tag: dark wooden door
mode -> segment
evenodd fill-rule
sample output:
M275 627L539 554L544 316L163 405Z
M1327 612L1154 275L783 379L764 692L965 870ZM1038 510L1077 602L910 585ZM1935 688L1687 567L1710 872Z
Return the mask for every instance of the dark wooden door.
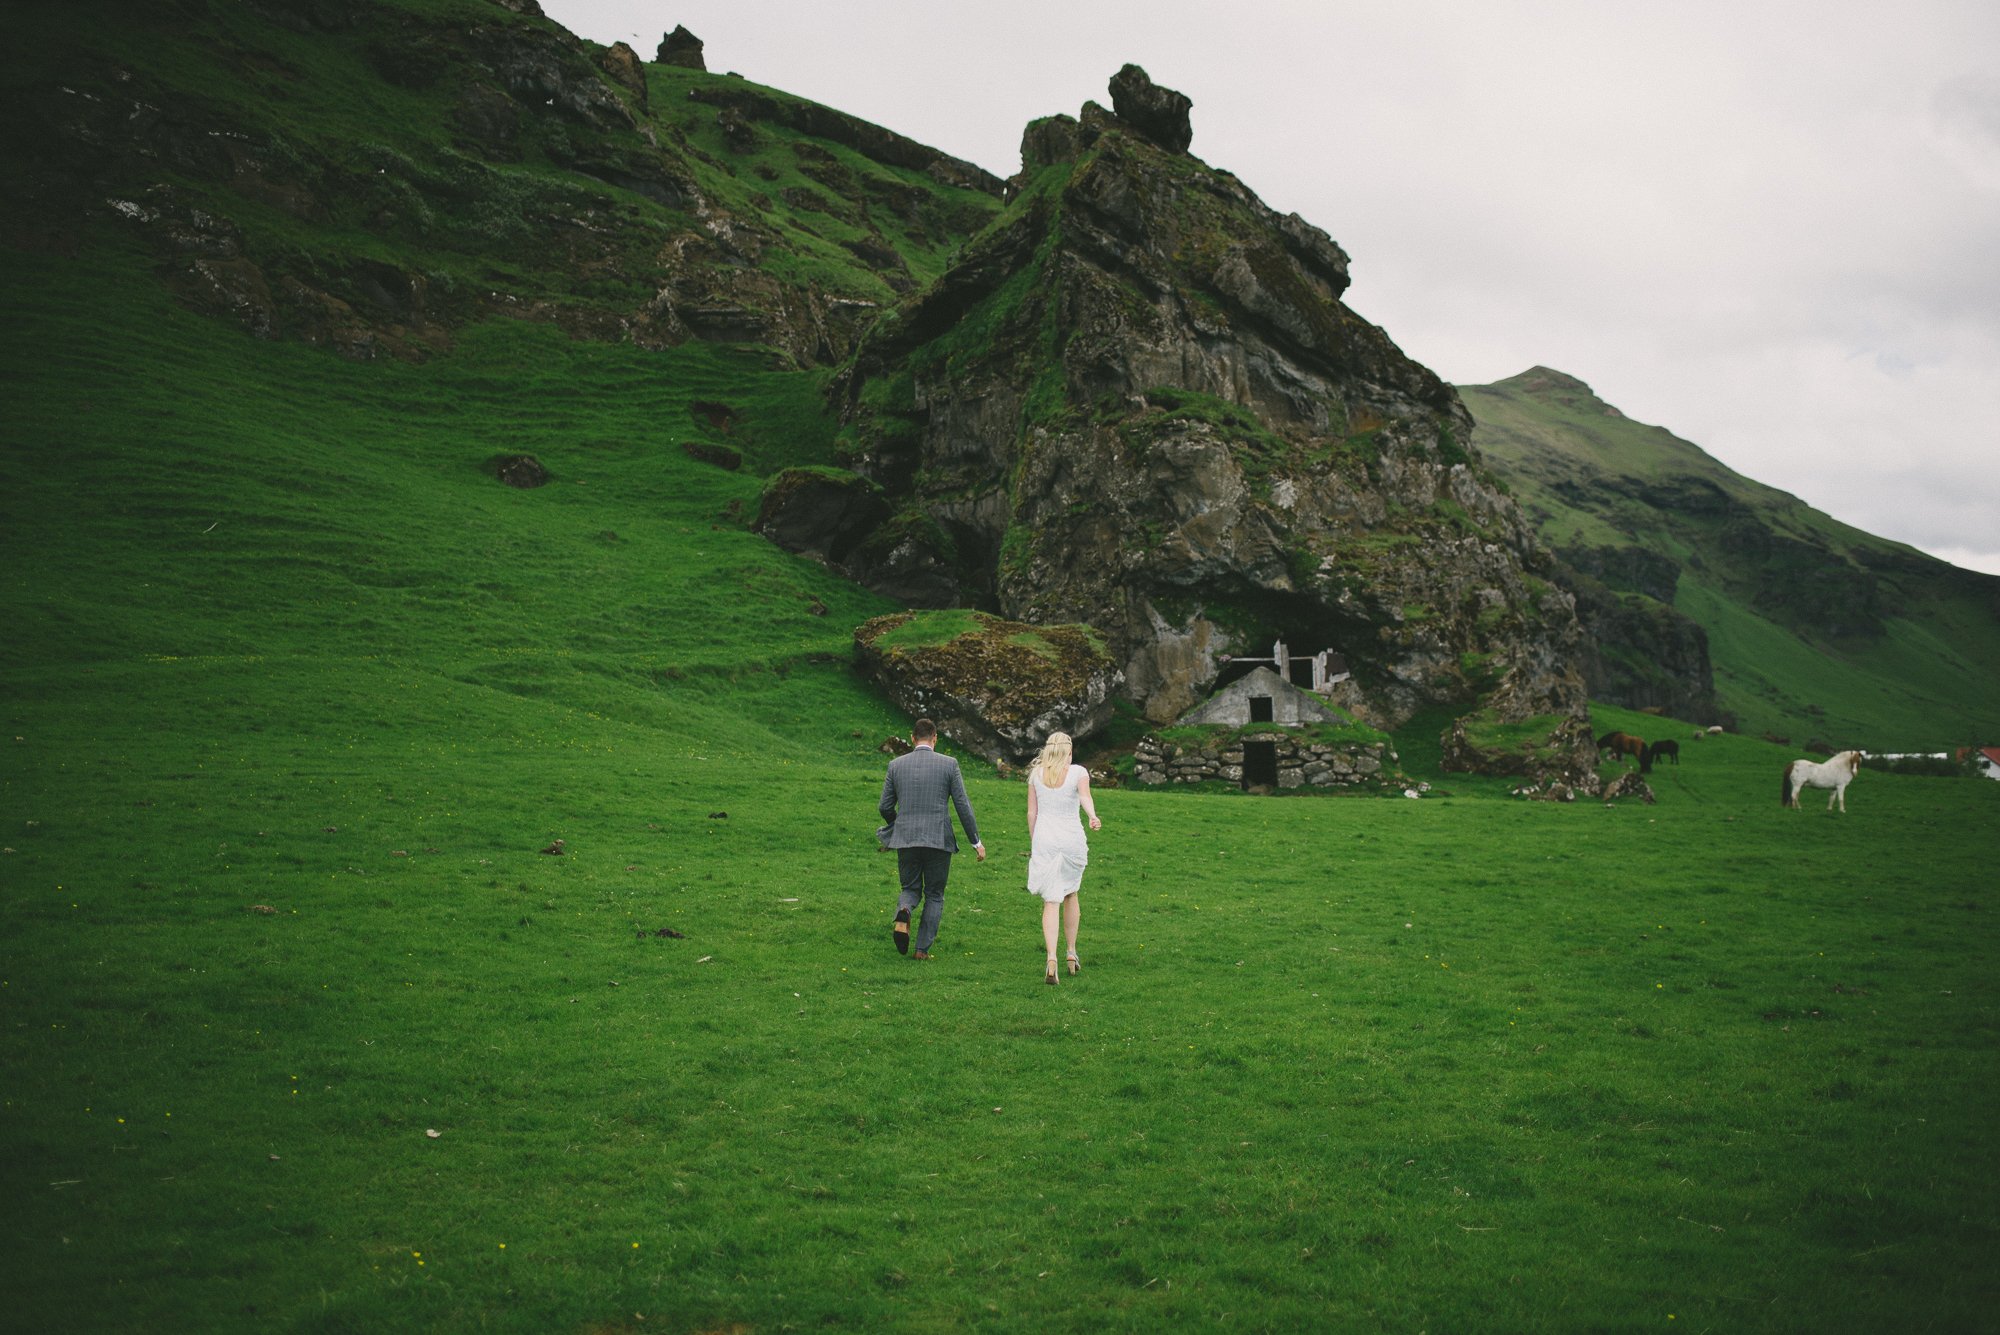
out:
M1275 741L1252 741L1244 742L1243 771L1243 785L1246 789L1257 786L1276 787L1278 778L1278 770Z

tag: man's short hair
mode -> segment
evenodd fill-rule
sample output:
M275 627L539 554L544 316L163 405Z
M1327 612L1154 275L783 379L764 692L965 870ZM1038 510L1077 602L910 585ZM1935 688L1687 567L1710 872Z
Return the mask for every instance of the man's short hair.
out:
M913 742L935 741L937 734L936 724L928 718L919 718L912 724L911 737Z

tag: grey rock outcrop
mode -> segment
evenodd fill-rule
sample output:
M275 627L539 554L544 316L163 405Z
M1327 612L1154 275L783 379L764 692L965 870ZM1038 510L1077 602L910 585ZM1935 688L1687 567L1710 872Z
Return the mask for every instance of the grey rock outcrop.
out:
M1036 624L1085 620L1104 633L1145 716L1164 724L1201 699L1226 654L1254 653L1274 640L1342 651L1354 672L1334 702L1367 721L1392 727L1426 706L1453 705L1511 727L1539 719L1569 769L1588 770L1587 731L1573 600L1549 580L1550 557L1468 447L1472 422L1453 391L1340 301L1349 282L1347 254L1318 227L1271 210L1234 177L1211 169L1093 105L1075 123L1055 117L1030 126L1009 211L928 288L879 320L832 393L862 446L854 467L880 483L898 510L899 577L906 595L921 572L935 605L976 605ZM1477 728L1455 755L1465 764L1482 764Z
M798 468L783 470L765 485L755 529L785 548L838 562L888 518L890 511L877 485L854 474L828 469Z
M508 454L494 457L487 465L499 480L509 486L521 489L535 489L547 484L551 479L551 475L543 464L532 454Z
M677 25L672 31L664 35L656 51L656 60L658 64L707 71L703 53L704 43L682 25Z
M1142 67L1127 63L1110 81L1109 87L1115 115L1158 145L1172 152L1185 153L1191 142L1191 99L1175 90L1156 85Z
M643 112L649 105L649 95L641 60L634 49L621 40L613 44L597 57L599 67L619 85L631 92Z
M1650 786L1634 771L1629 771L1607 786L1603 794L1603 802L1608 806L1625 797L1637 797L1646 805L1656 805L1656 797Z
M1706 630L1672 605L1672 585L1668 582L1665 600L1644 592L1621 592L1569 562L1562 562L1552 577L1575 597L1579 622L1585 636L1579 661L1591 699L1631 709L1657 709L1670 716L1706 724L1720 720Z

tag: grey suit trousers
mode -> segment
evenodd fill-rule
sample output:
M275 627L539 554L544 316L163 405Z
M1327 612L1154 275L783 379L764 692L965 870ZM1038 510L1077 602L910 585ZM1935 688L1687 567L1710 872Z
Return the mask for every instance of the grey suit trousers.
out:
M897 850L900 887L898 910L922 909L913 943L916 950L928 953L937 935L942 918L944 893L957 843L951 824L954 811L969 840L978 843L976 820L957 762L924 746L890 763L878 808L886 823L877 833L885 847Z
M913 941L916 950L928 953L938 934L943 910L944 892L949 877L952 855L942 849L911 847L897 850L901 888L898 898L898 909L914 911L921 902L922 910Z

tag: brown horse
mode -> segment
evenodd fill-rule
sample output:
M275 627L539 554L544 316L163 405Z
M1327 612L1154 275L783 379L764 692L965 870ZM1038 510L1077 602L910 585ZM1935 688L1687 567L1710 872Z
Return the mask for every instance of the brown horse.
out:
M1640 769L1644 772L1651 772L1654 763L1663 758L1671 759L1674 765L1679 765L1679 747L1677 742L1669 739L1652 743L1641 757Z
M1618 756L1629 756L1636 762L1643 762L1647 744L1642 738L1627 733L1615 731L1606 734L1597 739L1597 749L1601 752L1608 749Z

